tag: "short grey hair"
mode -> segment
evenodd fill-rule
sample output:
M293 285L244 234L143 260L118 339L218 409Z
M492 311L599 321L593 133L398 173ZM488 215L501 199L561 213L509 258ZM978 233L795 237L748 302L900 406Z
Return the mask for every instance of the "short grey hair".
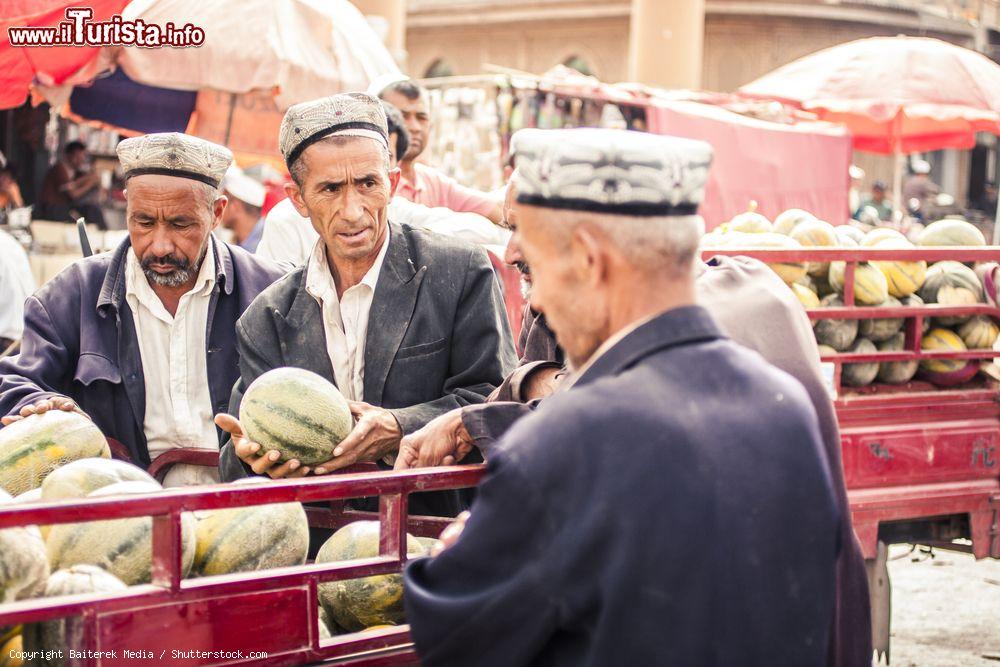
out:
M304 153L289 166L289 173L295 184L301 188L307 176L308 170L303 159ZM347 135L332 135L319 140L314 143L329 143L340 146L354 140L372 141L370 138ZM389 172L391 163L389 151L387 147L383 147L384 166L387 174Z

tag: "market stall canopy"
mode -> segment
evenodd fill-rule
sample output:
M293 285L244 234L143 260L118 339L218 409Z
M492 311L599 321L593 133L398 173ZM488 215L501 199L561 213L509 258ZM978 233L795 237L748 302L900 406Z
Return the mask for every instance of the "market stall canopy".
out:
M23 104L28 97L31 85L36 81L48 85L59 85L98 57L99 49L95 47L63 46L26 47L11 45L8 28L32 27L37 28L53 27L66 20L65 10L81 3L64 0L3 0L0 21L0 109L14 108ZM86 5L94 10L94 20L105 20L120 12L129 0L89 0Z
M886 154L904 154L949 148L970 148L975 145L975 132L1000 132L1000 66L979 53L936 39L899 36L861 39L822 50L794 61L740 88L740 93L751 97L779 100L815 112L821 119L845 124L854 137L855 149Z
M703 204L698 208L709 230L747 210L750 200L757 201L760 212L771 219L788 208L802 208L835 225L844 223L848 216L849 169L852 154L851 139L843 127L821 122L777 123L746 117L716 106L694 102L653 98L650 102L647 118L650 132L703 140L713 145L714 157Z

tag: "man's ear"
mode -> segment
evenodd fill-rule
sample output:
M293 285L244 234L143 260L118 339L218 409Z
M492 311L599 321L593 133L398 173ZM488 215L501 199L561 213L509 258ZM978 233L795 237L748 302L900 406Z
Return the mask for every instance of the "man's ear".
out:
M607 275L609 259L600 242L597 231L588 224L580 224L573 230L570 242L570 251L575 272L585 284L595 287L604 282Z
M389 171L390 191L390 199L395 196L396 191L400 180L401 174L401 170L397 167Z
M308 208L306 208L302 192L298 185L293 181L291 182L285 183L284 188L286 194L292 203L297 212L303 217L309 218Z
M222 220L224 212L229 202L227 195L220 194L216 198L213 205L213 212L214 216L211 228L213 231L218 227Z

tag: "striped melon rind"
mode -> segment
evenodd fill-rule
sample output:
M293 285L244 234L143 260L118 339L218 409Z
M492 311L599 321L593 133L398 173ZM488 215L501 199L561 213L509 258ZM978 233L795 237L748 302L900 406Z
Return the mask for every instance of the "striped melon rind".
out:
M132 481L148 482L160 487L159 483L142 469L130 463L113 459L89 458L71 462L55 470L46 478L41 487L41 497L46 501L81 498L96 490L119 482Z
M878 269L868 262L859 262L855 268L854 281L854 293L855 303L859 305L878 305L884 303L889 296L886 278ZM831 262L828 275L829 283L839 294L843 294L846 275L846 262Z
M955 332L941 328L937 328L932 330L921 339L921 349L928 351L965 351L967 348L961 338ZM920 370L936 373L951 373L961 370L968 364L968 360L958 359L925 359L920 362Z
M873 382L879 371L880 364L876 362L869 363L847 363L842 366L842 382L846 385L856 387L865 386ZM859 337L848 351L854 353L872 354L877 351L875 344L866 338Z
M402 575L392 574L342 581L320 582L318 589L320 602L338 626L352 632L376 625L398 625L404 620ZM321 547L315 559L315 563L327 563L374 557L378 555L379 545L379 523L375 521L357 521L340 528ZM407 534L407 554L418 555L424 553L424 546L413 536Z
M1000 333L1000 328L992 318L980 315L972 318L960 327L958 332L963 341L969 349L992 349Z
M72 628L82 624L81 616L55 619L38 623L26 625L24 629L24 650L36 652L47 652L48 659L41 659L38 664L47 667L61 667L67 663L69 648L78 650L84 647L78 644L66 645L67 626L71 627L70 635L76 635ZM44 596L49 597L89 593L103 593L123 591L127 588L123 582L99 567L88 565L78 565L54 572L45 587Z
M904 323L904 318L880 318L878 319L863 319L859 320L859 335L867 338L875 343L882 342L891 338L901 329ZM902 305L899 300L891 296L880 306L885 307L893 307Z
M262 452L276 450L282 453L282 460L298 459L301 464L310 466L330 460L334 449L353 429L353 420L347 401L335 386L320 376L304 369L286 367L270 370L254 380L243 395L239 417L247 435L252 441L262 445Z
M904 384L912 379L917 372L919 361L885 362L880 364L877 379L881 382L889 384ZM877 346L879 351L890 352L897 352L905 349L905 332L901 331L885 341L880 342Z
M817 320L814 326L814 334L819 344L828 346L839 352L845 351L852 345L858 334L859 324L858 320L845 320L824 319ZM820 307L843 307L843 301L837 294L832 294L823 298L820 302Z
M197 512L196 547L192 575L208 576L299 565L305 563L309 544L309 530L307 516L300 502L251 506Z
M973 270L964 264L954 261L940 261L929 267L924 283L918 293L924 302L956 306L977 304L985 301L981 282ZM966 322L970 316L950 316L936 318L935 322L943 326L952 326Z
M834 227L827 222L820 220L812 220L803 222L794 228L789 236L800 243L804 247L835 247L840 245L838 236ZM807 267L807 272L810 276L819 277L826 276L829 270L829 262L808 262Z
M943 219L931 223L921 231L917 239L917 244L921 246L967 246L974 247L987 245L985 237L979 229L965 220L953 219Z
M91 457L111 458L110 450L104 435L88 418L76 413L59 410L51 410L39 415L32 415L0 429L0 487L12 495L17 495L41 485L46 476L57 468L71 461Z
M33 597L41 593L49 575L49 569L45 554L45 544L37 526L18 526L0 530L0 604ZM8 494L0 489L0 505L9 505L16 501Z
M85 564L101 567L128 585L147 583L151 582L152 544L152 519L148 516L131 518L53 525L46 541L49 565L54 570ZM195 518L189 513L182 513L181 518L182 548L182 575L187 576L192 566L195 550ZM87 498L159 492L160 486L146 482L131 481L112 484L89 493Z

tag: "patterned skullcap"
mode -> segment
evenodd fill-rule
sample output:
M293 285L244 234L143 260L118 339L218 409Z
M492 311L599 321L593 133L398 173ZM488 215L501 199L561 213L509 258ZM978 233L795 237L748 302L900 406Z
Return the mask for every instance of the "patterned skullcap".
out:
M193 179L217 188L220 182L233 160L233 155L228 148L196 137L180 133L155 133L122 140L117 147L117 153L126 179L143 174L161 174Z
M511 151L516 155L518 202L542 207L639 216L695 215L703 197L713 150L706 142L632 131L603 129L541 130L525 129L512 136Z
M291 166L308 146L324 138L332 135L369 137L379 142L388 149L388 134L386 117L379 99L366 93L352 92L323 98L294 105L287 110L282 122L279 135L279 144L287 166Z

